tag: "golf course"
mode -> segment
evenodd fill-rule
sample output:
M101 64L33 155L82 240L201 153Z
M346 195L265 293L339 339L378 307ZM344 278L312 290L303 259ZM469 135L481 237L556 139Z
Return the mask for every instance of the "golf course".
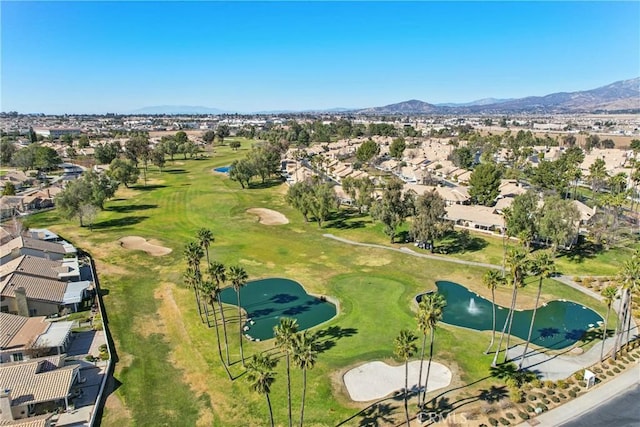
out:
M80 227L77 220L62 218L56 210L28 217L28 227L47 227L91 255L95 261L109 329L115 345L116 368L102 419L102 426L268 426L269 415L265 398L250 388L240 359L236 305L224 305L233 380L229 380L218 356L215 329L202 322L192 291L183 283L187 263L183 254L186 243L196 240L196 232L203 227L211 230L215 239L208 249L210 260L245 269L250 279L287 278L300 284L309 295L323 296L336 304L337 316L311 329L319 335L320 349L315 366L308 370L304 419L306 426L353 425L398 425L404 421L403 394L392 394L378 401L352 402L342 376L353 367L378 360L397 367L405 362L394 357L394 338L405 328L422 337L415 320L416 295L435 289L438 279L454 282L491 301L491 291L482 283L486 268L446 261L452 259L501 265L503 253L502 239L472 233L475 244L465 250L441 256L443 260L423 258L387 248L402 248L428 253L408 243L390 243L381 226L368 216L343 207L319 228L316 222L305 222L302 214L285 202L288 186L280 180L256 181L247 189L212 169L229 165L247 154L253 141L242 139L239 151L223 145L192 159L168 161L162 171L150 165L146 179L126 189L123 184L90 226ZM462 413L479 404L482 393L504 384L491 369L492 353L484 354L492 334L440 323L436 327L433 361L444 365L453 373L450 385L427 396L427 401L437 397L433 403ZM556 263L560 272L569 276L615 275L632 252L620 248L584 257L559 257ZM287 393L284 357L271 340L243 340L245 358L264 351L279 359L270 396L276 425L287 425ZM590 308L604 318L607 305L553 279L544 279L540 304L564 298ZM534 308L539 278L527 276L526 285L518 293L517 310ZM291 366L291 383L294 423L298 418L302 385L301 369ZM511 300L511 288L499 287L495 293L495 303L507 308ZM352 241L388 247L357 246L323 236L329 234ZM586 350L601 342L590 334L590 340L574 344ZM416 399L410 399L410 413L416 414ZM613 314L608 328L616 327Z

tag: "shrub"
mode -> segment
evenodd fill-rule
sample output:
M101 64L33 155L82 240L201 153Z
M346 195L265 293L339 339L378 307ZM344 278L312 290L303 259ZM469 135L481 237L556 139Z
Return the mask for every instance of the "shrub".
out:
M583 371L579 371L575 373L574 376L576 380L581 381L584 379L584 375Z
M106 352L100 352L100 359L104 361L107 360L109 360L109 354Z
M544 398L543 397L542 402L547 405L551 403L549 399Z
M544 412L545 412L549 409L548 408L545 404L539 404L538 407L539 408Z
M510 412L509 412L505 414L507 419L511 420L515 420L516 417Z
M509 396L510 400L514 403L519 403L523 401L524 396L524 392L521 390L517 388L511 388L509 392Z
M90 354L86 356L85 355L85 360L89 362L94 362L98 359L97 358Z
M568 392L570 397L572 398L576 398L577 397L577 393L573 390L571 390Z
M523 420L528 420L530 418L528 414L525 412L519 412L519 417Z
M548 389L553 389L557 386L556 385L553 381L549 380L548 380L544 382L545 387L550 388Z
M535 410L536 409L532 406L531 405L527 405L526 408L527 412L534 412Z
M107 352L107 345L105 344L103 344L99 346L98 350L101 352Z
M606 371L606 375L609 376L613 376L614 374L611 370L607 370L609 371Z
M511 424L506 418L502 417L499 420L502 425L509 426Z
M527 397L527 398L529 401L533 401L537 400L537 396L536 396L533 394L529 394Z
M536 388L540 388L542 387L542 383L541 380L537 379L536 379L532 381L531 380L531 385Z
M554 393L556 392L552 389L548 389L547 391L546 389L546 395L549 396L556 394Z
M496 418L489 417L488 420L489 424L495 427L499 425L498 420L494 419Z
M572 390L577 393L578 392L580 391L580 387L576 386L574 386Z
M584 387L583 388L587 386L585 385L587 385L585 381L580 381L579 383L580 387Z
M617 366L613 368L613 372L617 374L621 372L621 371Z
M599 374L602 373L602 369L598 367L596 367L595 369L594 367L594 372Z
M558 380L557 383L556 382L558 388L562 389L566 389L568 386L567 382L561 379L562 380Z
M554 403L558 403L560 402L560 398L556 396L552 396L551 399Z
M557 396L562 399L566 399L568 397L563 393L561 393Z

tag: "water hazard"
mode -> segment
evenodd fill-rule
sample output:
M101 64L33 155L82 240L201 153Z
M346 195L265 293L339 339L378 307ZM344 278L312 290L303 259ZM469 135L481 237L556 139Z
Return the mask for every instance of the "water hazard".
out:
M561 300L554 300L538 308L532 334L532 343L545 348L560 349L570 346L580 340L589 329L598 327L604 319L594 311L577 303ZM436 285L440 293L446 298L447 304L443 312L443 322L453 325L478 330L492 330L492 305L490 301L470 291L461 285L447 281L437 281ZM512 334L524 340L527 338L533 310L515 311L512 328ZM499 333L502 329L509 309L496 305L496 328ZM421 296L415 298L419 301Z
M321 298L309 295L300 284L292 280L280 278L271 278L249 282L240 290L241 306L248 314L249 321L244 325L245 333L249 339L255 339L264 340L273 338L273 329L279 322L280 317L296 318L300 330L307 329L329 320L337 314L336 305ZM221 293L221 300L228 304L237 305L237 293L230 287L224 289Z

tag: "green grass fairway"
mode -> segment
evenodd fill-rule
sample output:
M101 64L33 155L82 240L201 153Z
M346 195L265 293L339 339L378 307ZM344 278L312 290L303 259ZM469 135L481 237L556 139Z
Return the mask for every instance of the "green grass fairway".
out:
M416 294L435 287L435 280L452 280L490 298L481 281L484 269L418 258L388 250L353 246L323 237L326 232L360 241L388 244L388 240L369 218L346 218L338 215L320 230L315 223L305 223L301 215L286 204L283 197L288 187L275 183L245 190L222 174L212 173L213 167L224 166L246 154L251 142L244 139L242 149L235 152L226 147L216 147L216 152L205 159L169 161L162 174L150 167L148 187L122 188L96 220L92 231L59 217L55 211L29 217L29 226L48 227L92 254L96 260L110 327L116 346L118 361L114 374L118 386L107 402L102 426L266 425L268 418L265 398L249 391L240 362L230 366L235 379L229 382L217 356L215 331L200 322L192 293L181 285L185 264L182 254L185 243L194 238L197 228L208 227L216 238L210 249L211 259L244 267L251 278L286 277L301 283L309 293L331 296L339 302L339 315L315 329L322 332L323 350L314 369L309 372L305 422L307 426L348 425L364 425L368 405L352 403L348 398L341 379L347 368L376 359L393 362L393 339L403 327L416 330L411 301ZM446 397L450 403L474 401L466 398L494 383L488 376L491 357L483 355L490 333L479 333L441 324L436 332L435 359L451 368L455 378ZM138 236L155 240L174 251L160 258L122 248L116 241L124 236ZM604 315L606 307L579 292L548 280L543 292L543 300L566 298L588 305ZM281 361L271 396L277 425L286 425L286 371ZM265 226L245 211L256 206L280 211L291 221L287 225ZM500 263L502 242L489 239L485 250L456 255L461 258ZM298 416L302 375L293 368L292 384L294 415ZM531 279L532 285L521 290L519 307L530 308L534 302L537 280ZM237 323L232 321L228 326L231 357L238 362ZM272 349L273 342L245 342L245 355ZM391 416L402 421L402 399L386 399ZM502 288L496 293L499 304L508 305L511 291ZM235 307L228 306L225 313L233 321Z

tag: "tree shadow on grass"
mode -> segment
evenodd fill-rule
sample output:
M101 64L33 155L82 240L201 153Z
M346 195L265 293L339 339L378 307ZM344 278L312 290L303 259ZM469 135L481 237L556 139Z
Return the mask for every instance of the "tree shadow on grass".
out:
M391 414L398 408L388 403L376 403L364 409L360 414L362 418L359 421L357 425L362 427L385 426L395 422Z
M162 172L165 172L171 174L184 174L188 172L184 169L177 168L179 169L167 169Z
M143 191L152 191L158 189L165 188L168 186L159 184L154 184L156 185L137 185L134 187L130 187L136 190Z
M321 353L326 351L336 346L336 341L342 338L354 336L357 332L357 329L353 328L342 328L339 326L330 326L330 327L317 331L315 334L318 340L318 352Z
M467 230L456 230L452 231L449 231L443 239L445 242L435 248L436 252L443 252L447 254L452 254L470 252L475 252L483 249L488 246L488 242L484 239L480 237L470 235Z
M141 210L146 210L156 208L159 206L156 204L146 204L136 205L130 204L132 205L114 206L109 206L104 210L111 211L121 213L128 213Z
M344 425L353 420L359 417L363 417L358 422L357 426L367 427L392 425L396 421L392 415L394 411L401 408L391 403L397 401L396 396L390 396L373 403L367 407L358 412L347 419L342 421L336 425L338 427Z
M266 189L274 187L281 185L283 181L281 180L275 180L271 179L273 180L268 180L263 183L261 182L256 182L250 183L249 187L247 188L252 189Z
M597 244L593 242L587 241L580 239L578 243L571 248L571 250L560 253L557 258L561 258L563 257L570 261L578 264L582 263L586 260L595 258L599 254L604 252L604 248L601 244Z
M93 225L93 230L98 230L110 228L119 228L123 227L130 226L137 224L149 218L146 216L126 216L128 217L118 218L100 222Z

